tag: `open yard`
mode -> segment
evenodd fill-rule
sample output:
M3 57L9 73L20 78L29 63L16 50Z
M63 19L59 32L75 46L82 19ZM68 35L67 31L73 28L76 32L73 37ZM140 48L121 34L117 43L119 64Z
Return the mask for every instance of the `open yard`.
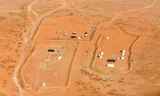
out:
M0 0L0 96L160 96L160 42L160 0Z
M29 57L24 66L22 69L22 76L24 80L25 84L25 86L30 88L37 89L41 87L43 87L42 83L46 84L43 86L48 87L63 87L67 85L69 76L70 74L70 70L75 54L77 46L78 45L73 43L67 42L69 43L62 42L58 42L52 41L48 42L44 41L39 41L36 46L31 56Z

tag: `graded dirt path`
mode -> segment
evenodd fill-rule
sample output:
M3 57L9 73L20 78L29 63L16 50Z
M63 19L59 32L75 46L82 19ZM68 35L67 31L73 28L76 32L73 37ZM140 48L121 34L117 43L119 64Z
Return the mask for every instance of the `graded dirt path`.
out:
M65 0L64 3L58 8L50 11L39 18L38 19L37 21L32 21L31 26L29 26L29 29L28 27L27 32L25 36L24 35L24 40L22 48L21 57L19 61L18 65L15 70L14 72L13 79L14 83L18 89L20 94L20 96L23 96L24 95L24 91L18 81L18 74L26 59L27 55L26 51L25 50L27 47L28 49L28 41L30 40L29 35L30 34L35 34L35 32L37 29L41 21L47 16L55 12L56 11L57 11L65 7L66 5ZM30 14L31 13L33 13L36 17L37 15L34 11L33 9L32 11L32 6L38 2L38 0L37 0L35 1L29 5L28 9L29 17L30 18L32 18Z
M112 18L110 22L113 23L113 21L114 21L121 16L122 16L126 14L131 13L133 12L142 10L147 9L152 7L156 4L157 0L153 0L153 2L147 6L140 8L135 9L127 11L123 13L121 13Z
M114 21L120 17L123 16L125 16L125 14L132 14L134 12L143 10L151 8L156 4L157 0L154 0L152 3L144 7L135 9L129 10L125 12L123 12L119 14L118 14L112 18L108 23L107 21L107 26L106 24L107 28L111 27L115 27L116 29L121 31L121 30L114 26ZM134 65L133 64L130 60L132 53L132 46L133 48L135 44L139 41L141 37L137 35L137 39L135 39L133 43L132 42L131 46L129 50L129 57L128 62L130 65L128 66L130 66L128 70L129 71L123 72L121 73L127 73L131 71L132 71ZM103 23L103 19L102 19L99 24L97 31L99 31L101 25L105 25ZM97 43L101 41L97 41L100 39L98 39L97 38L96 44L96 48L97 48L101 45L99 44ZM96 57L95 51L94 54ZM97 36L93 37L96 38L96 37ZM128 34L131 35L133 34ZM135 36L134 34L133 36Z

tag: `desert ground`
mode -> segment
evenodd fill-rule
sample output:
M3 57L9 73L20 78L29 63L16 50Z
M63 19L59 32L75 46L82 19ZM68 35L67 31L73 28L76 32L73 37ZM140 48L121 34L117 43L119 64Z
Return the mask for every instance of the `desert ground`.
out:
M160 96L160 10L160 0L0 0L0 69L0 96Z

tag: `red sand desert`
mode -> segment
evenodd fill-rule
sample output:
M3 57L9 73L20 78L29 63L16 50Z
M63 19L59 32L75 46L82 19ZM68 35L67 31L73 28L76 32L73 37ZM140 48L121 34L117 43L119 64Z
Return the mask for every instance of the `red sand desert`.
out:
M160 0L0 0L0 54L0 96L160 96L160 27Z

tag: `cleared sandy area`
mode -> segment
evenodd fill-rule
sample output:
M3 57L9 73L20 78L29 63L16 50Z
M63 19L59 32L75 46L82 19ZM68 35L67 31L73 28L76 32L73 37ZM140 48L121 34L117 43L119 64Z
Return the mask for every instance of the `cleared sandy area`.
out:
M110 31L112 32L107 33L107 35L101 35L96 45L98 46L98 49L96 50L96 54L94 54L95 56L91 66L96 71L102 73L121 73L126 71L129 70L131 65L128 63L130 59L129 60L130 53L131 49L130 51L131 46L137 39L137 37L135 36L130 35L122 33L114 32ZM102 51L103 53L102 57L99 57L99 55ZM125 50L125 53L120 52L123 50ZM113 60L113 63L112 61L110 62L109 60ZM111 67L106 65L111 65Z
M49 18L45 19L39 27L39 28L35 37L38 40L58 40L56 39L61 40L91 40L96 30L96 27L98 24L99 23L93 20L90 20L78 17L72 16L65 16L63 17L53 18ZM86 31L88 35L86 36L85 36L84 32L85 34ZM75 36L75 38L71 38L71 36Z
M77 43L73 44L69 42L62 42L52 41L48 42L44 41L38 41L36 46L32 54L27 60L22 69L22 78L24 79L25 87L28 87L32 89L37 90L44 86L41 84L45 83L45 87L53 88L56 87L62 87L67 85L69 76L70 74L70 70L75 54L77 46ZM54 50L54 52L48 52L48 50Z
M23 37L24 34L26 29L27 19L27 15L24 9L30 2L32 0L0 0L0 51L1 49L0 54L0 95L3 96L18 96L18 91L15 86L13 82L13 74L19 60L21 52Z
M159 56L160 42L160 32L159 34L160 26L160 0L1 0L0 3L0 45L0 96L160 96L160 73L159 68L160 60ZM111 68L106 66L110 63L116 65ZM125 59L117 59L123 55L124 55ZM122 54L121 50L125 50L125 54ZM102 53L99 55L100 52L104 52L101 60ZM106 61L112 58L111 62Z

